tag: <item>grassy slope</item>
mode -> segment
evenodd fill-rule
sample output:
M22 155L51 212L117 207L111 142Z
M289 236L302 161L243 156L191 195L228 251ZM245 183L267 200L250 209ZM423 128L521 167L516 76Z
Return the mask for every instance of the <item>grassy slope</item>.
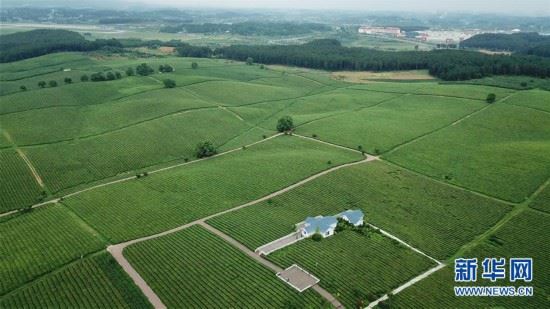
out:
M422 96L405 95L383 103L375 107L356 112L346 113L310 123L298 128L297 133L310 135L317 134L321 139L353 148L361 146L369 153L384 152L402 143L451 123L462 117L483 107L485 103L471 100Z
M89 253L100 250L105 244L97 234L84 225L69 211L61 205L56 205L34 210L29 213L19 215L0 223L0 251L2 255L0 262L0 295L5 293L36 277L54 270L67 263Z
M550 246L547 240L547 232L550 227L550 217L528 210L510 221L483 243L466 254L465 257L478 257L479 264L485 257L533 257L533 283L527 283L520 281L515 285L535 286L534 297L464 297L460 298L454 296L453 286L460 285L454 282L453 265L447 267L401 293L397 295L392 303L396 308L407 308L419 306L426 308L482 308L494 307L505 308L542 308L547 306L550 295L550 267L549 258ZM508 267L506 267L507 278L492 284L488 281L480 278L476 283L462 284L467 286L474 285L481 285L504 286L513 285L509 281ZM478 277L482 271L481 264L478 269Z
M2 177L0 177L0 212L5 212L11 210L20 208L34 204L38 201L42 190L33 177L29 169L23 160L14 149L5 149L0 151L0 168Z
M306 307L320 307L323 302L318 295L311 291L300 294L275 276L275 274L254 261L246 255L209 232L200 227L192 227L177 233L158 239L134 245L126 249L125 255L134 266L168 307L203 308L211 307L228 308L256 308L293 306L301 308Z
M545 212L550 213L550 186L546 186L546 188L541 192L540 192L529 206L535 209L537 209Z
M120 241L159 232L238 205L270 193L329 167L327 161L333 161L331 166L359 159L361 155L293 137L283 136L268 142L251 147L245 150L166 172L153 175L137 180L102 188L66 199L69 206L105 235L115 241Z
M295 224L304 220L307 216L326 215L333 215L347 209L362 209L366 214L366 221L384 229L437 258L443 259L453 254L459 247L487 229L508 211L509 207L494 201L443 185L428 179L380 162L376 162L347 168L323 177L285 194L251 208L244 209L209 220L210 224L230 235L252 249L292 232ZM453 232L460 229L461 233Z
M84 258L38 280L0 299L0 308L18 308L29 307L43 308L47 307L52 308L72 307L87 308L153 308L148 301L109 253L103 252L99 254Z
M538 188L550 175L550 144L547 139L550 134L550 115L542 112L506 104L497 104L460 123L433 134L424 139L406 146L387 156L389 160L437 178L444 179L446 175L449 182L505 199L518 202L523 200Z
M509 99L505 103L528 107L536 109L550 113L550 91L538 90L533 90L527 91L520 92Z

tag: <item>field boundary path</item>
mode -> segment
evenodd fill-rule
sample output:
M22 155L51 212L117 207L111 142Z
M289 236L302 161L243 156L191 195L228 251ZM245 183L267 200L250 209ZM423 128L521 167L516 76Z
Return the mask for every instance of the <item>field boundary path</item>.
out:
M215 217L242 209L270 199L294 189L322 176L344 168L378 160L378 157L368 155L362 160L340 165L320 172L274 192L257 199L224 211L213 214L166 231L132 240L109 246L107 249L140 289L156 308L165 308L163 303L141 276L132 266L123 254L124 249L131 245L175 233L195 225L206 225L205 221L209 220ZM328 299L333 296L324 290L317 291L324 297ZM237 149L231 151L237 151Z

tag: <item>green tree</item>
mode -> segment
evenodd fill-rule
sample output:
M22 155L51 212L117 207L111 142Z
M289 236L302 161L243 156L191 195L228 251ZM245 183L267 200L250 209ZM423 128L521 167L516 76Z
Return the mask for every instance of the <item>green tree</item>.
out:
M196 157L198 158L202 158L209 157L214 155L218 152L217 151L214 146L210 141L206 141L199 143L196 148Z
M494 103L496 99L496 95L493 93L491 93L487 95L486 102L489 103Z
M40 81L39 80L38 85L40 88L44 88L46 86L46 82L44 81Z
M110 71L106 73L106 79L109 80L114 80L116 78L113 72Z
M116 71L115 74L115 78L117 79L121 79L122 78L122 74L120 72Z
M24 91L28 90L27 89L25 85L21 85L20 88L20 90Z
M176 82L174 80L170 79L164 79L163 81L165 88L172 88L176 87Z
M251 57L247 57L246 60L246 64L248 65L252 65L254 63L254 59Z
M82 82L87 82L89 79L88 75L82 75L80 79Z
M145 63L142 63L136 67L136 72L138 75L145 76L149 75L154 73L154 69Z
M48 82L48 85L51 87L57 87L58 85L57 81L53 80L52 80Z
M290 131L294 129L293 119L289 116L284 116L278 120L277 129L278 132L286 132Z
M127 71L125 71L127 76L134 76L135 74L134 69L130 67L125 70Z
M318 232L316 232L316 233L312 235L312 240L317 241L321 241L323 239L322 235Z
M68 77L66 77L65 79L64 77L64 82L67 84L71 84L72 82L72 78Z
M197 62L192 62L191 67L193 69L198 69L199 66Z
M159 68L159 72L168 73L175 71L173 70L175 69L171 66L167 64L165 65L160 65Z

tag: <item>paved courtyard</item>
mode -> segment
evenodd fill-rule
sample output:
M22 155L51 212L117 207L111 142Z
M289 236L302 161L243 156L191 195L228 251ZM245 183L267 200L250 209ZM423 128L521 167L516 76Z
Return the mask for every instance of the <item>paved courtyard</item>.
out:
M277 272L277 277L284 281L300 292L302 292L314 285L318 283L320 280L297 265L295 264L288 268L278 273Z

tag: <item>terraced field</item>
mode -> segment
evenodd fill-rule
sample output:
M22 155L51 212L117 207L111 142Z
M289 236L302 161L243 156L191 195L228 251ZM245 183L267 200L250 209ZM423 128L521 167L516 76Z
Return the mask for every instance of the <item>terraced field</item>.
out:
M550 114L513 105L497 104L475 115L456 125L447 128L385 156L388 160L414 170L448 182L514 202L520 202L530 195L550 177L550 144L547 139L550 134Z
M295 224L301 222L308 216L333 215L348 209L363 209L366 221L390 232L436 258L443 259L451 255L463 244L468 242L494 224L512 208L507 205L460 190L445 185L382 162L374 162L342 169L311 182L290 192L249 208L243 209L209 220L208 223L241 242L253 250L260 246L292 232ZM458 229L461 233L452 232Z
M0 299L0 308L25 308L29 307L42 308L66 308L70 307L91 308L152 308L148 301L135 286L116 262L108 253L103 251L99 254L84 258L68 265L44 277L6 295Z
M322 299L312 291L306 291L302 295L276 277L274 273L251 259L243 253L201 227L196 226L174 234L158 239L138 244L128 248L125 255L158 294L162 301L169 307L201 308L210 307L232 308L237 307L291 307L296 308L313 307L318 308L326 305Z
M5 212L11 210L20 208L34 204L40 200L42 190L32 175L29 169L23 160L14 149L5 149L0 151L0 159L2 170L2 177L0 177L0 212Z
M0 296L40 276L55 270L64 265L81 257L104 248L105 243L100 236L84 224L73 214L61 205L57 205L34 210L32 212L19 215L0 222L0 251L2 255L0 262Z
M403 246L394 243L388 238L373 232L366 235L362 235L353 231L344 231L331 237L318 242L308 239L299 242L269 255L268 259L275 262L285 268L295 264L299 265L316 276L321 280L320 285L337 297L348 308L365 307L369 302L375 300L389 290L396 287L435 264L427 258Z
M392 298L391 306L397 308L407 308L418 306L425 308L433 308L450 307L454 308L491 307L514 308L541 308L547 306L550 293L549 287L550 269L548 254L550 248L545 231L549 229L550 217L528 210L514 218L481 244L465 254L464 257L478 257L478 261L487 257L533 257L534 297L455 297L453 287L459 285L454 280L453 266L447 267ZM500 285L510 285L508 274L506 279L498 281ZM478 280L475 285L487 285L488 280ZM516 285L532 285L519 281Z
M66 199L67 205L111 240L117 242L159 232L239 205L268 194L300 180L315 173L343 163L362 159L359 154L290 136L282 136L238 152L162 173L151 175L145 178L97 189Z

